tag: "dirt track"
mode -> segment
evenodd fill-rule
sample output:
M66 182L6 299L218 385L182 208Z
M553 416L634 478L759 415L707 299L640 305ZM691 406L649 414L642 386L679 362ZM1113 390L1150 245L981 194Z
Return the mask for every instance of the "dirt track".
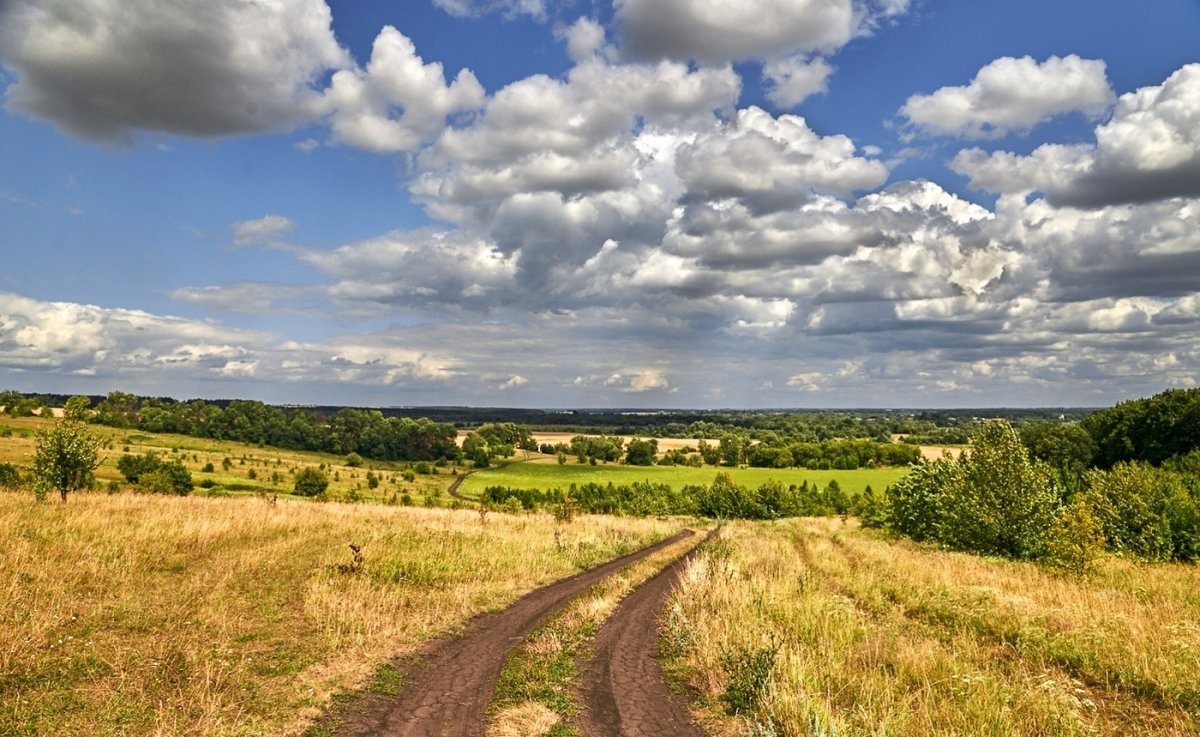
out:
M691 553L653 577L626 598L599 631L594 642L594 657L584 667L580 690L585 708L577 723L585 737L704 737L706 733L691 718L680 700L668 690L658 658L659 616Z
M674 537L527 594L503 612L481 615L473 620L462 635L437 641L411 662L401 665L405 686L394 696L370 694L346 706L336 718L337 728L334 734L345 736L432 737L482 737L486 732L485 711L489 703L505 657L546 616L606 576L693 533L686 531Z

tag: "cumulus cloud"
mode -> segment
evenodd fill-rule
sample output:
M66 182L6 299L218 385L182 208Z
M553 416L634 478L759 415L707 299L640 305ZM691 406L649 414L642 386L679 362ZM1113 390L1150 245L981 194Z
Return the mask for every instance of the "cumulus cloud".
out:
M947 135L968 138L999 138L1012 133L1026 133L1039 123L1062 114L1078 111L1094 118L1102 114L1111 106L1115 96L1107 80L1105 62L1071 55L1064 57L1052 56L1040 63L1028 56L1020 58L1002 57L983 67L969 85L942 88L928 95L912 95L900 110L910 129L933 135Z
M1174 72L1162 85L1143 88L1120 96L1110 120L1095 129L1096 143L1089 145L1044 144L1026 156L1001 151L990 154L979 149L961 151L952 162L952 169L971 178L972 186L1002 193L1042 191L1051 203L1064 206L1101 207L1112 204L1150 202L1177 197L1200 198L1200 64L1189 64Z
M326 71L347 66L351 62L331 32L331 12L323 0L279 0L269 3L217 0L201 3L179 0L13 0L0 8L0 59L15 72L17 81L7 89L7 108L50 120L75 135L100 141L128 142L137 130L206 137L259 132L285 127L310 119L319 94L315 86Z
M504 305L513 301L514 258L501 253L493 244L467 231L394 231L381 237L342 246L333 250L303 249L297 251L297 257L333 280L324 293L329 299L354 309L370 309L373 305L481 309Z
M393 27L387 25L374 40L370 61L365 68L345 69L334 74L320 107L329 114L335 141L376 152L412 152L444 128L449 115L482 107L485 95L484 90L470 70L461 70L452 83L446 84L443 66L436 62L425 63L418 54L412 41Z
M762 209L776 209L792 206L804 200L814 190L846 195L856 190L872 189L882 184L888 176L888 169L879 161L856 156L856 147L849 138L840 135L821 137L811 130L803 118L786 114L777 118L756 107L739 110L731 124L700 136L692 143L681 146L677 158L677 170L690 195L706 199L737 198Z
M792 58L788 57L767 62L763 67L763 78L766 83L766 97L779 108L794 108L812 95L826 92L828 80L834 71L833 66L824 59Z

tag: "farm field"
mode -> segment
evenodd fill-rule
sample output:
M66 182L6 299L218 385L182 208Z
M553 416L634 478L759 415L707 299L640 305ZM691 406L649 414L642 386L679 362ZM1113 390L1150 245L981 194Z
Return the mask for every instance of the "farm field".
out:
M628 466L612 464L592 466L569 462L561 465L551 461L516 462L503 466L473 472L463 483L459 493L476 498L488 487L496 485L514 488L541 489L567 488L572 484L598 483L629 484L646 481L679 487L688 484L709 485L718 473L728 472L738 484L755 487L769 480L778 480L785 484L817 484L824 488L830 480L836 479L844 492L853 494L861 492L868 484L875 490L881 490L906 475L908 468L836 470L693 467L671 466Z
M462 624L474 614L505 605L524 592L681 530L682 522L585 517L559 528L549 517L340 503L312 504L282 498L274 505L253 497L215 498L78 492L65 504L35 501L32 494L0 492L0 734L17 737L68 735L238 735L299 734L338 692L365 685L383 664ZM364 561L354 571L348 542L360 545Z
M1034 565L948 552L890 539L837 519L804 519L770 523L727 525L721 540L692 562L668 610L665 640L674 672L699 690L710 734L971 735L1200 735L1200 568L1175 564L1134 564L1111 556L1085 577L1060 576ZM736 704L742 716L726 716Z

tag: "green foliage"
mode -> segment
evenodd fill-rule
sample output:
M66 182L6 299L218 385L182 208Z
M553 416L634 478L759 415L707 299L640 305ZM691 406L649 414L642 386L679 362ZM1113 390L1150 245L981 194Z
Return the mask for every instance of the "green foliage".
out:
M744 647L722 653L720 660L720 664L727 677L726 686L720 698L725 707L726 713L730 715L744 715L754 713L759 707L771 682L779 648L777 644L771 647L749 648Z
M1081 422L1097 445L1092 464L1102 468L1110 468L1121 461L1139 461L1159 465L1171 458L1183 455L1200 448L1200 388L1182 390L1169 390L1149 398L1128 401L1090 415Z
M638 439L633 439L629 441L626 451L626 465L649 466L654 464L658 448L658 441L655 439L644 440Z
M296 473L294 481L294 493L301 496L313 497L324 493L329 485L329 479L325 472L316 468L306 467Z
M361 467L364 463L364 460L362 456L356 452L351 452L344 458L344 465L353 468Z
M1078 573L1086 570L1094 560L1103 553L1105 545L1104 531L1091 503L1082 496L1077 496L1071 503L1057 510L1045 545L1044 560L1051 566Z
M1042 555L1059 505L1059 495L1048 466L1044 462L1031 460L1016 432L1006 422L994 422L983 427L974 437L971 451L958 460L951 458L918 464L909 475L889 489L888 527L915 540L932 540L955 549L1031 560Z
M1110 471L1091 471L1087 477L1089 488L1088 496L1095 509L1110 549L1151 560L1181 560L1192 561L1200 559L1200 499L1195 478L1142 463L1117 463Z
M938 540L941 526L943 494L948 490L960 487L963 483L963 468L957 459L948 457L931 462L923 461L914 466L908 475L890 487L887 496L888 511L887 526L894 531L918 541Z
M65 404L63 417L68 420L82 422L86 422L90 420L93 414L91 407L91 400L86 396L77 395L69 398Z
M194 488L193 482L190 472L179 460L160 463L158 467L142 475L138 484L139 488L152 493L171 494L182 496L188 495Z
M1039 557L1060 499L1045 463L1031 461L1018 435L1008 423L994 422L984 427L973 439L971 451L961 461L962 483L944 488L941 500L938 539L949 547L981 553L1028 559Z
M0 463L0 488L7 489L14 489L20 487L23 481L20 473L15 465L7 463Z
M138 483L143 475L150 473L158 469L162 464L161 459L153 452L148 452L140 456L127 454L121 456L116 463L117 467L127 481L131 483Z
M60 493L61 501L65 503L69 492L90 487L93 481L93 472L100 463L99 451L100 440L89 432L83 424L64 420L47 429L37 433L35 441L35 454L32 474L39 500L43 498L48 490L55 489Z

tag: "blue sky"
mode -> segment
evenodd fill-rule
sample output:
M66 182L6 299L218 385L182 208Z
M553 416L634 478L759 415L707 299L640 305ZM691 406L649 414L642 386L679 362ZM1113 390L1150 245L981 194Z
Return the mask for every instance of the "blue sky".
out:
M952 2L929 0L582 0L269 0L10 0L0 6L0 250L0 386L19 390L251 398L296 403L695 407L1101 405L1197 382L1200 348L1200 7L1193 1Z

